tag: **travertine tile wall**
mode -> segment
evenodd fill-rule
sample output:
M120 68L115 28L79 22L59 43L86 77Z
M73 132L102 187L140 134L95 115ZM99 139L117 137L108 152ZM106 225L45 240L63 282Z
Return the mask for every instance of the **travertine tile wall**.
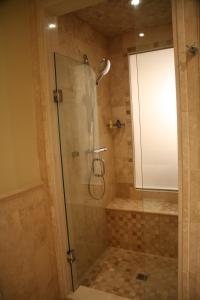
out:
M180 288L179 299L199 299L199 275L198 252L199 247L198 243L199 239L198 230L199 224L198 211L199 187L198 183L199 171L198 167L199 147L199 93L199 70L199 55L192 60L190 56L187 58L185 45L195 42L199 44L199 0L172 0L173 6L175 31L178 35L177 37L178 43L175 45L177 53L177 68L179 75L179 83L181 90L179 93L181 104L181 108L179 112L180 115L179 126L180 133L182 129L185 134L179 134L180 156L180 163L179 167L180 173L180 186L182 186L180 193L180 211L179 218L180 226L184 239L179 241L180 247L180 269L182 261L182 279L180 275ZM127 193L126 182L119 180L117 185L120 191L124 193L127 198L131 195ZM189 241L191 242L191 255L190 259L193 264L188 263L189 253ZM152 36L150 32L150 40L157 41L156 33ZM113 43L114 50L117 54L118 48L118 42L114 45ZM193 229L191 235L189 239L190 229ZM192 214L190 215L190 207L192 207ZM191 156L193 161L190 166ZM119 79L117 84L115 84L116 88L119 83ZM190 217L192 221L190 228ZM171 39L171 32L168 37ZM162 41L162 34L160 34L161 39ZM131 185L128 183L127 188ZM189 125L190 118L190 127Z
M200 49L200 2L197 0L182 0L178 1L172 1L173 5L173 18L176 65L177 91L178 97L179 151L179 184L180 188L179 225L179 281L179 299L196 300L200 299L200 266L199 262L200 240L199 236L200 228L200 212L199 208L200 192L200 98L200 57L199 51L193 56L188 50L187 45L195 45Z
M89 25L78 19L72 14L57 18L58 22L59 52L67 56L82 61L83 54L87 54L91 65L97 73L98 71L98 65L102 57L110 57L112 65L109 81L109 75L102 80L98 88L98 100L101 144L107 146L109 150L105 155L107 176L106 179L106 193L104 199L96 206L95 201L91 199L88 195L87 187L79 185L80 193L77 190L77 177L72 180L75 183L74 190L71 195L71 219L72 223L69 227L73 232L74 246L77 251L77 260L78 278L80 278L91 264L99 255L104 247L102 243L104 239L103 235L106 230L98 231L98 227L104 229L105 221L104 206L114 198L114 184L118 185L116 195L126 198L142 198L143 194L136 192L133 186L133 171L132 138L130 107L129 80L127 49L135 47L140 50L143 49L147 50L172 45L172 40L171 25L160 28L155 28L152 30L146 30L148 39L142 42L136 38L132 42L133 33L129 33L115 38L109 42L109 54L107 48L108 42L104 37L93 30ZM177 248L177 225L175 225L176 230L170 231L170 235L167 241L171 246L169 252L162 242L161 235L155 230L151 232L150 239L156 234L157 242L155 246L160 255L176 256ZM109 239L112 244L116 239L120 239L122 230L122 235L126 236L126 229L122 227L120 231L116 230L120 224L119 220L114 223L107 220L110 231L116 233ZM125 127L118 131L108 129L106 125L111 118L118 119L125 123ZM177 199L177 195L172 193L152 193L146 192L145 195L149 198L157 196L159 198L172 198ZM136 241L137 235L133 233L130 239L132 247L140 247ZM148 221L141 216L142 221L146 226L156 223L151 215ZM159 216L159 229L166 225L165 217ZM143 233L146 233L145 228L138 236L142 243ZM113 154L115 161L115 175L114 177ZM91 224L87 222L90 220L94 223L93 230ZM177 224L177 217L174 217L173 221ZM112 138L114 143L114 152L113 153ZM98 243L95 237L98 233L98 239ZM112 106L112 116L111 114L110 103ZM125 221L128 225L128 216ZM73 224L77 224L77 226L73 228ZM148 250L154 253L156 250ZM173 232L175 236L170 236ZM142 226L139 221L139 226ZM95 223L97 226L95 230Z
M0 236L1 240L0 245L0 294L3 300L19 300L50 299L55 300L59 298L58 282L57 273L52 224L49 202L49 196L43 185L42 185L20 193L16 195L1 199L0 220Z
M59 43L58 48L62 54L82 62L84 53L88 56L89 62L94 71L98 74L101 59L108 56L108 48L107 39L97 32L93 30L90 26L73 16L73 13L59 18L58 19L58 29ZM100 145L108 147L108 151L103 154L107 168L106 169L106 178L107 188L105 196L103 200L105 204L113 199L115 187L114 167L113 152L113 146L112 137L108 128L107 125L111 117L110 95L109 84L109 74L101 82L97 88L97 92L98 110Z
M145 35L143 39L138 37L138 32L132 32L114 37L114 38L109 41L109 53L112 66L111 71L110 82L111 100L113 119L115 122L119 118L126 126L120 130L116 129L112 129L112 133L114 145L115 168L116 180L116 193L117 197L139 199L150 196L145 193L142 194L134 189L134 161L133 148L131 112L129 79L128 52L146 51L166 47L172 47L173 43L172 32L172 28L170 24L167 25L158 27L144 28ZM174 193L159 193L158 195L154 192L154 197L170 198L171 196L177 199L177 194L171 195Z
M115 185L114 166L112 137L106 125L111 118L110 92L109 89L109 76L102 79L97 89L98 113L99 124L100 146L107 147L108 151L101 155L105 159L106 171L105 179L106 187L105 195L102 200L94 200L89 196L87 182L83 183L80 179L75 170L75 160L70 163L74 171L69 174L70 180L70 194L69 198L66 190L68 206L70 215L69 229L72 245L75 249L77 259L76 263L77 269L77 277L79 282L80 278L102 252L105 248L107 243L106 236L106 227L105 208L106 204L114 198L115 192ZM76 18L73 14L58 17L58 43L57 48L60 53L72 59L83 61L83 55L87 54L90 65L98 74L100 62L103 57L108 57L108 50L107 39L95 31L86 23ZM68 138L63 136L67 142L66 149L70 147L70 136L68 131ZM88 132L83 132L82 137L83 141L88 138ZM70 114L68 114L68 122L75 127L74 120L70 120ZM73 136L71 139L73 143Z
M171 24L165 26L148 28L144 29L145 35L143 39L139 38L137 32L132 32L118 36L109 41L109 51L112 66L111 70L110 83L112 114L114 122L119 119L126 125L121 129L111 129L114 145L115 170L116 186L116 196L121 198L142 199L147 198L150 202L152 198L154 199L177 200L178 196L176 192L148 191L136 191L134 187L134 168L133 141L130 96L129 77L128 52L146 51L160 48L173 46L172 29ZM109 241L111 245L143 252L164 256L177 257L178 251L178 216L168 216L157 214L153 214L113 210L107 209L107 220Z

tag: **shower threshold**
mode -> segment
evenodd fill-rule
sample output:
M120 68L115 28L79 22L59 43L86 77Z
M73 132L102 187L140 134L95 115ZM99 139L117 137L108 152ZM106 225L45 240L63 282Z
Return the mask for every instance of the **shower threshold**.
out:
M109 293L90 288L84 286L80 286L74 293L71 293L67 299L68 300L129 300L126 298L122 297Z

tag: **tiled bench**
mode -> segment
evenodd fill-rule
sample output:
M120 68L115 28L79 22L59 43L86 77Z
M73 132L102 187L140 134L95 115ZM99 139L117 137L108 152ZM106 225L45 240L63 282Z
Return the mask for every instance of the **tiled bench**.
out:
M150 254L176 258L178 254L178 207L176 201L168 201L147 199L145 200L119 199L115 199L107 206L106 211L108 235L108 239L111 246L134 250L135 251L144 252Z

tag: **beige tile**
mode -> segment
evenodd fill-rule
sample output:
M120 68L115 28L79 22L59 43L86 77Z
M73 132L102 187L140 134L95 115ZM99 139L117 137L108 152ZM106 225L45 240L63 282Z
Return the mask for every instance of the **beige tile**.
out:
M190 224L189 231L190 236L189 237L189 243L190 247L189 256L189 270L192 274L196 274L199 272L200 264L200 223L195 223L191 222Z
M44 187L41 187L25 192L5 201L1 202L0 223L0 234L1 238L0 251L0 265L1 271L0 275L1 289L5 299L31 299L32 295L38 299L42 299L48 296L49 299L56 300L55 295L59 295L58 287L58 283L53 234L51 228L50 204L49 199Z
M128 183L116 183L116 196L122 198L130 198L130 190L129 192L130 184Z
M192 222L200 222L200 201L199 203L200 195L200 188L199 190L200 182L200 171L191 171L190 174L190 181L191 179L190 186L190 217L192 218Z
M189 125L190 143L190 151L191 155L190 158L191 170L200 170L200 137L199 133L200 129L200 111L194 111L196 112L191 112L189 115Z
M133 183L133 177L132 162L130 162L128 158L115 158L116 177L116 182L119 183L129 183L129 184Z

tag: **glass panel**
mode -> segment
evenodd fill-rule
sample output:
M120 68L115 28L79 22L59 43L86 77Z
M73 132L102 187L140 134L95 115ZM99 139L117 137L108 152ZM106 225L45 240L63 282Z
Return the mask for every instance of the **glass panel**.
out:
M90 195L88 187L91 182L91 170L94 157L93 150L99 147L99 136L96 88L96 78L95 74L89 65L83 63L55 53L55 64L56 70L57 90L62 90L62 102L58 104L58 115L60 138L63 177L67 215L69 236L70 249L75 251L76 260L72 264L73 282L74 288L78 286L91 265L106 247L105 228L105 212L101 200L95 201ZM96 191L101 194L103 190L103 186L100 177L95 183L93 177L93 188L92 192L96 193ZM100 166L93 166L100 172Z

